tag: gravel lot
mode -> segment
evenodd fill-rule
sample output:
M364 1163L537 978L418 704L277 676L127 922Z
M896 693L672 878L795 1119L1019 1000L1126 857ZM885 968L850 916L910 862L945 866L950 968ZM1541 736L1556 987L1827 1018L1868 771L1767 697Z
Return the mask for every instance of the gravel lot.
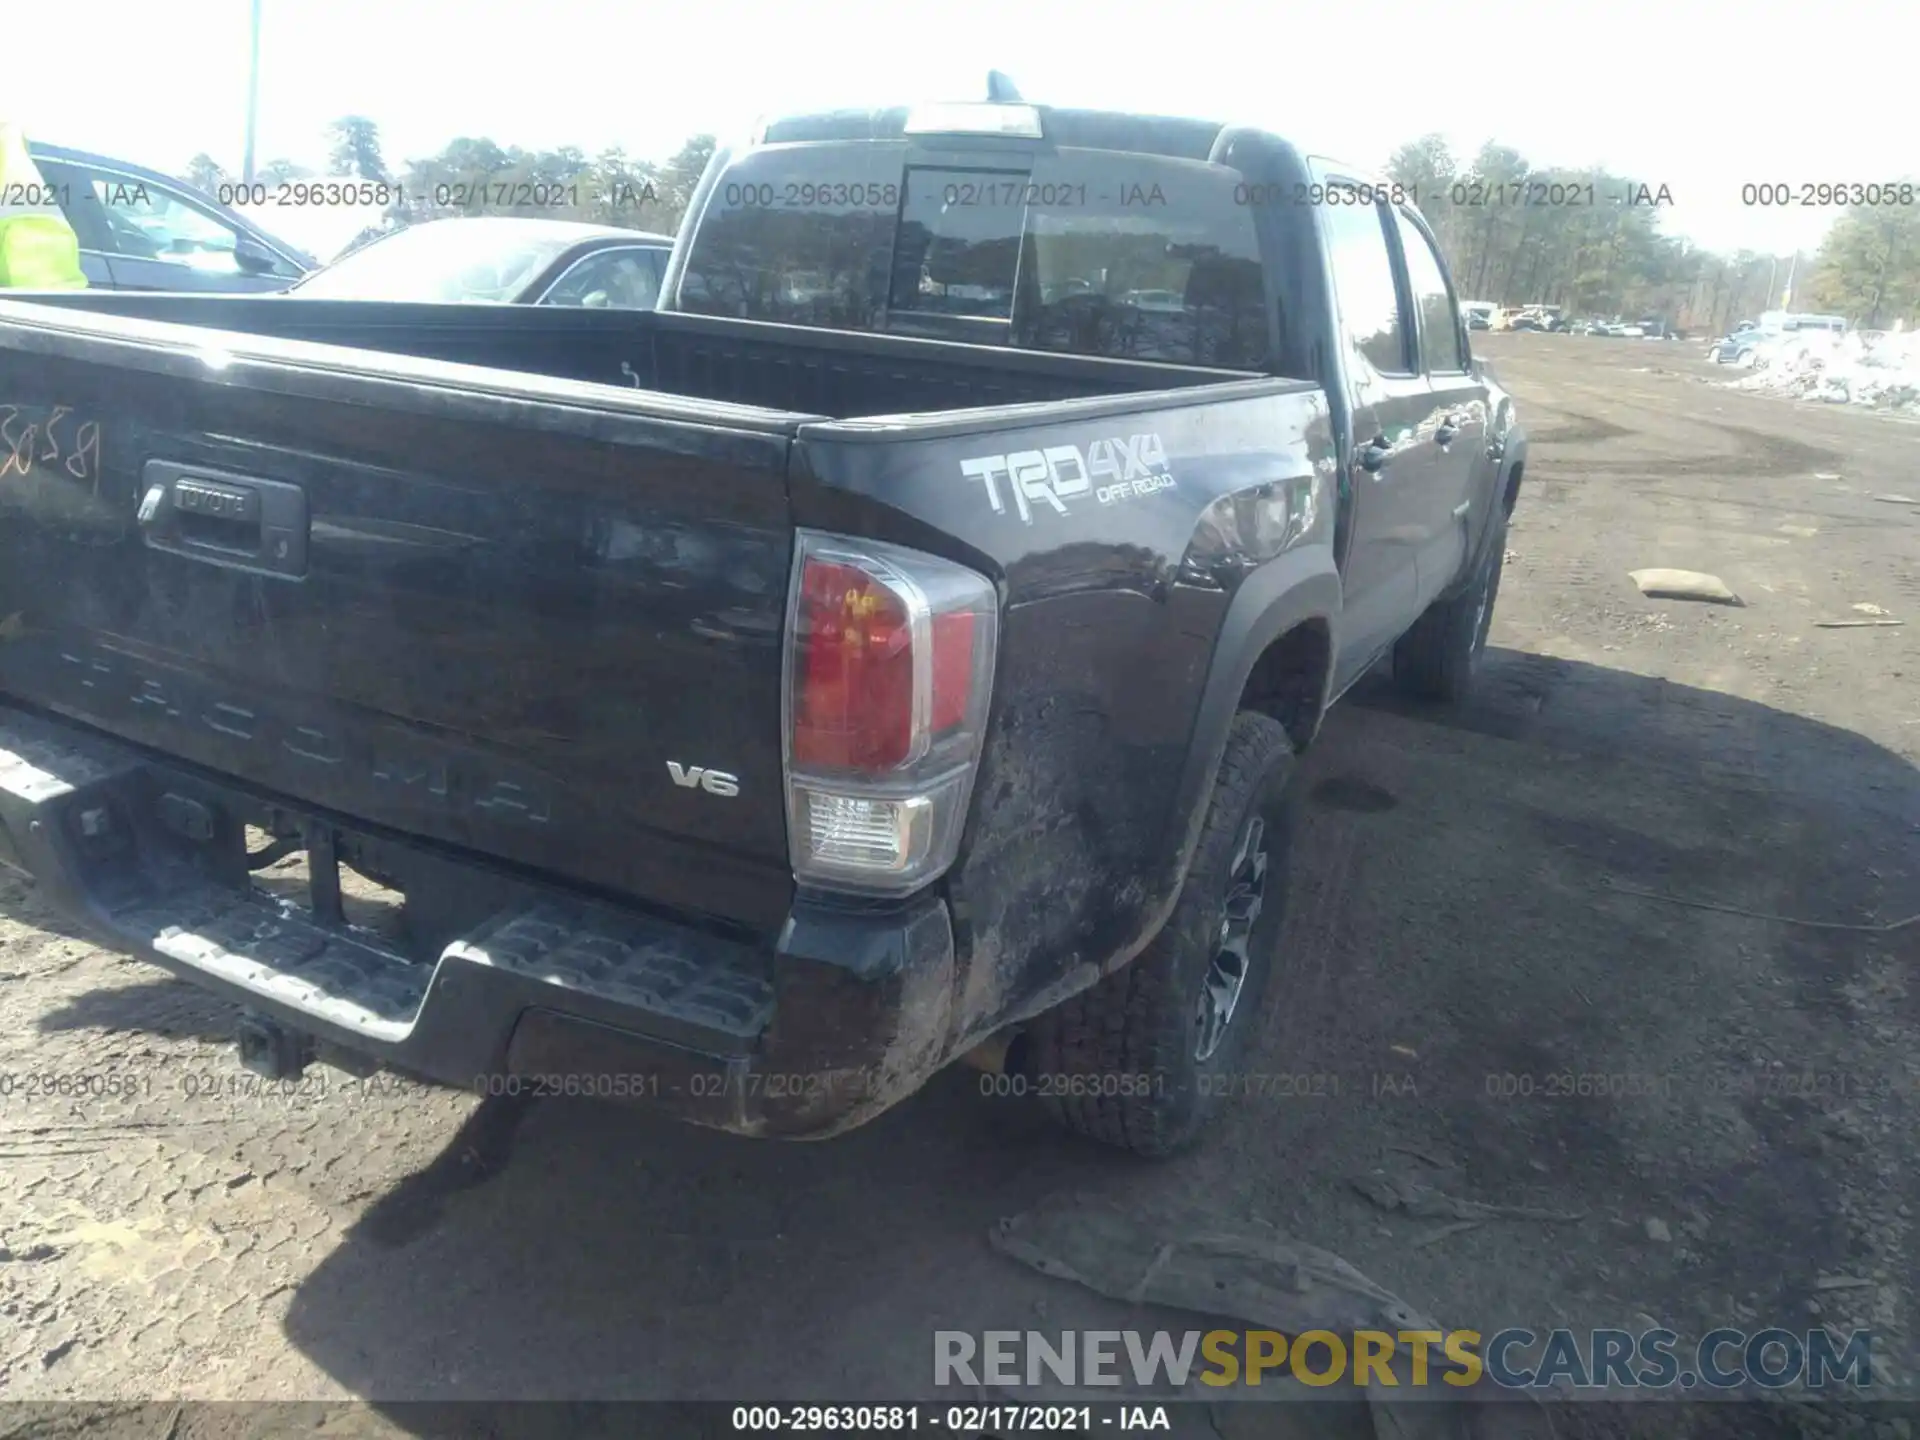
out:
M242 1088L223 1004L67 933L20 883L0 880L0 1072L17 1077L0 1106L0 1399L898 1398L929 1393L933 1329L1113 1324L1123 1308L1019 1268L987 1247L989 1224L1062 1187L1138 1205L1202 1198L1332 1250L1445 1323L1646 1327L1873 1325L1896 1370L1912 1375L1920 1022L1912 981L1920 927L1872 931L1920 910L1920 505L1874 497L1920 494L1920 427L1884 417L1726 391L1692 345L1520 334L1477 338L1518 396L1533 442L1481 699L1456 716L1407 708L1370 682L1335 715L1305 768L1290 917L1254 1072L1321 1079L1258 1081L1197 1154L1156 1168L1062 1138L1026 1100L986 1098L964 1068L859 1133L817 1146L755 1145L591 1103L516 1105L317 1070L291 1095ZM1412 1175L1474 1200L1584 1213L1577 1223L1494 1220L1435 1240L1441 1223L1379 1210L1349 1183L1373 1172ZM1626 572L1659 564L1717 572L1748 602L1740 608L1641 598ZM85 1076L100 1095L25 1094L29 1075ZM1879 604L1905 627L1823 629Z

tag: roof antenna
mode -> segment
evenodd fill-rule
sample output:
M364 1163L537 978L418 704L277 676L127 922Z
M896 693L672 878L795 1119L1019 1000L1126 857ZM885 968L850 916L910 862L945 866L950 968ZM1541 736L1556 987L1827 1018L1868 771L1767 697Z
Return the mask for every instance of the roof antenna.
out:
M1023 98L1012 80L1002 72L990 69L987 81L987 103L1021 103Z

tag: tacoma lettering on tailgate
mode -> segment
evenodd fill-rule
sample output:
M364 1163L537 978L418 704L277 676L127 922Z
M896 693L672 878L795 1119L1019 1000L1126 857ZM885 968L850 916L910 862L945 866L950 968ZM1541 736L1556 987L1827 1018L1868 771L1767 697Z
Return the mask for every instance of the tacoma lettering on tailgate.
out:
M180 672L157 672L136 658L104 646L58 650L59 673L86 711L107 715L120 708L187 734L217 732L230 755L254 755L267 765L296 765L310 774L325 772L331 784L352 786L360 792L520 824L546 824L552 819L552 804L529 772L497 764L414 735L378 734L338 721L323 727L249 699L225 696L207 682Z

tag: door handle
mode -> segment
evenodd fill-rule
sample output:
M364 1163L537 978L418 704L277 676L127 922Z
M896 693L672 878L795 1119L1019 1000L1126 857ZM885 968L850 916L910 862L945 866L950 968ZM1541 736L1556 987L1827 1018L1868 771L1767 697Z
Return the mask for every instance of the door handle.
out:
M299 579L306 574L309 530L306 495L298 485L206 470L155 460L144 467L144 492L137 515L146 546L216 566Z
M1361 452L1360 461L1362 468L1370 472L1377 472L1383 468L1391 454L1390 448L1383 437L1374 437Z

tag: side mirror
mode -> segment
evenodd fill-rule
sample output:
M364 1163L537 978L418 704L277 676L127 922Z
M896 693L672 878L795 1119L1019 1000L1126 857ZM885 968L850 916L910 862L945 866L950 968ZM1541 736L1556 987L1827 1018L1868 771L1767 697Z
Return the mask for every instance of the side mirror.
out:
M279 260L257 242L243 235L236 240L233 254L236 267L246 274L255 276L272 275L278 272Z

